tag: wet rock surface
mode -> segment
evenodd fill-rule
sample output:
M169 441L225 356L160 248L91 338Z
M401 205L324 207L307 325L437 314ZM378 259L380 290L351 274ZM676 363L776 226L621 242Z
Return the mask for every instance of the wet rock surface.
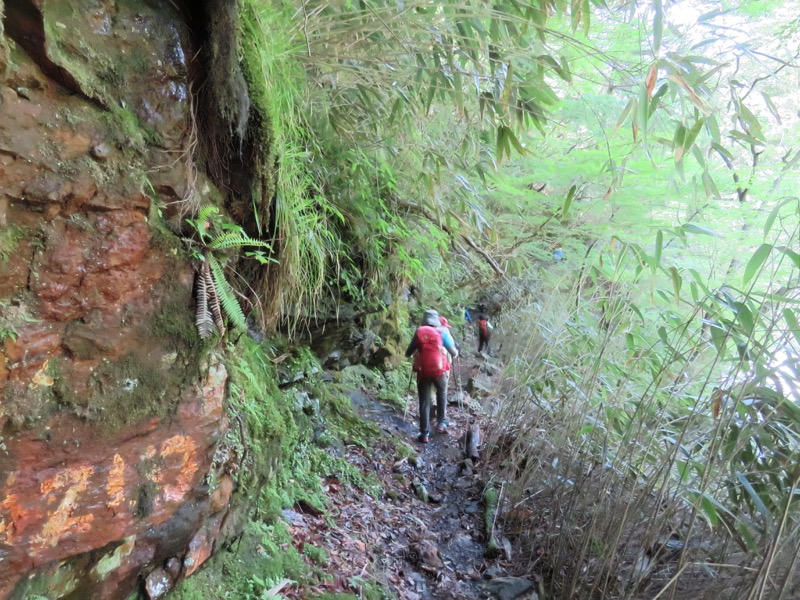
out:
M5 3L5 28L0 28L0 309L0 559L0 598L24 596L32 585L49 597L127 598L138 586L154 598L164 596L177 579L197 569L212 551L235 486L215 455L228 426L223 409L227 373L221 365L202 355L192 328L192 269L178 238L155 225L153 199L171 203L186 194L187 145L193 125L188 94L191 35L172 3L22 0Z

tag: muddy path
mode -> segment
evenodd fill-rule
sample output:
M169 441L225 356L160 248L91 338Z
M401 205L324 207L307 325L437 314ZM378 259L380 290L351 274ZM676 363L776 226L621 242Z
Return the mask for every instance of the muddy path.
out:
M405 410L379 401L376 392L365 385L349 391L352 406L361 417L372 422L386 434L366 449L353 445L344 447L344 458L363 472L377 476L383 491L376 498L334 479L326 484L329 509L325 515L295 515L294 537L327 547L331 558L326 570L334 579L321 588L304 590L299 597L312 597L320 591L358 591L360 581L372 580L401 600L428 600L532 597L526 582L505 576L514 569L503 549L488 550L483 495L492 471L479 461L464 460L465 431L476 422L485 436L488 426L482 405L491 401L491 390L503 367L498 360L466 348L449 380L448 433L432 433L429 444L418 444L418 405L415 386L408 386ZM398 438L408 443L414 450L407 456L399 456L395 442Z
M409 599L484 598L488 596L479 585L484 573L496 561L487 559L482 498L485 478L464 459L464 436L472 421L483 425L480 403L459 389L458 381L465 386L477 368L473 356L459 360L460 374L451 374L449 385L448 432L444 434L433 432L429 444L415 442L418 431L418 405L416 394L407 396L408 410L401 414L398 409L381 403L360 392L351 393L353 404L363 417L376 423L386 432L412 442L418 455L398 460L392 465L391 478L387 483L387 497L392 503L391 517L385 533L386 545L374 548L376 561L387 567L388 582L400 597Z

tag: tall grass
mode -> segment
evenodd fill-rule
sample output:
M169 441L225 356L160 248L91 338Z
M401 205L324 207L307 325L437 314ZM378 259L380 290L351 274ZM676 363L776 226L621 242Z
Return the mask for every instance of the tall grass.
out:
M284 318L289 329L294 329L314 308L326 289L326 275L329 262L341 251L334 230L341 215L315 185L311 165L313 158L309 150L311 132L305 114L310 105L306 74L298 57L305 49L291 20L291 15L281 3L264 0L244 0L240 5L240 36L241 53L252 101L272 136L263 142L272 144L271 153L277 157L277 165L264 165L268 169L276 168L275 198L262 199L275 207L272 227L278 264L271 267L260 293L263 298L266 319Z
M800 413L797 382L800 352L797 234L797 209L778 236L780 243L763 246L747 260L741 280L718 289L708 289L700 275L662 266L661 259L637 246L624 246L618 253L591 253L584 269L558 271L553 293L535 302L522 302L503 318L499 332L505 339L504 352L515 357L504 381L490 451L504 458L502 476L506 481L505 529L517 537L532 569L542 572L553 598L797 598L797 562L800 539Z

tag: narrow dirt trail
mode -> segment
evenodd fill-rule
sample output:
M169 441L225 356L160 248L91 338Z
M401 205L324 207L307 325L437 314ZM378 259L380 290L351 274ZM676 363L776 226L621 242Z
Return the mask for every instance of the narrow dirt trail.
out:
M485 474L464 459L464 435L471 422L479 423L482 433L487 429L480 402L464 391L459 404L458 381L465 387L472 380L470 388L476 395L487 397L501 368L497 361L476 353L473 348L466 348L458 364L461 370L449 379L448 434L433 433L429 444L423 445L415 441L418 430L417 397L409 392L407 413L377 400L375 391L364 387L350 391L351 403L362 417L373 422L386 433L408 441L418 451L414 456L399 458L388 436L367 450L354 446L346 447L346 459L363 471L375 474L383 485L383 493L379 499L355 492L352 487L336 481L329 482L326 488L331 508L327 515L302 515L302 522L293 528L293 535L330 549L331 560L324 571L335 575L334 581L316 590L304 590L300 597L324 591L358 589L360 581L374 579L402 600L423 600L511 598L502 579L510 566L503 556L490 558L486 552L485 511L482 500ZM487 591L486 582L491 578L504 592Z

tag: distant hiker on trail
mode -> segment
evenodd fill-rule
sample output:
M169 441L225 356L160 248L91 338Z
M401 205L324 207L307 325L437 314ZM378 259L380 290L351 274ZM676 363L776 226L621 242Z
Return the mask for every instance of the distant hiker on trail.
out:
M417 439L422 443L428 443L430 434L429 426L431 395L431 387L436 388L437 412L437 431L441 433L446 432L447 379L445 374L450 368L446 353L455 358L459 355L454 342L446 328L442 327L438 314L435 310L426 310L423 319L405 353L406 357L415 356L413 369L417 374L417 384L419 403L420 434ZM440 332L439 328L446 330L444 335Z
M490 340L493 327L489 321L488 316L485 312L482 311L478 316L477 324L479 343L478 348L478 352L482 352L485 348L486 352L490 355Z

